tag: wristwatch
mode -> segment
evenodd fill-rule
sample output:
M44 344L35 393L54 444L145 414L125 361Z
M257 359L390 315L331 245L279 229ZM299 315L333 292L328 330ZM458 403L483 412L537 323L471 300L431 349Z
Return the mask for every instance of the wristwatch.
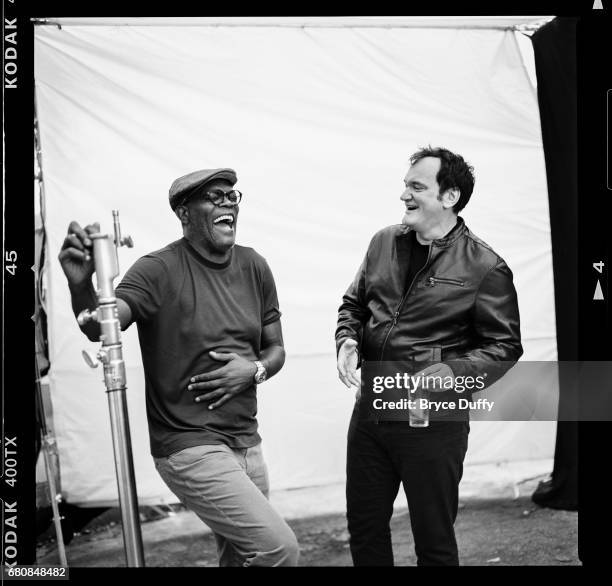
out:
M263 383L267 377L267 373L266 369L260 361L253 361L257 368L256 372L254 375L254 380L256 384Z

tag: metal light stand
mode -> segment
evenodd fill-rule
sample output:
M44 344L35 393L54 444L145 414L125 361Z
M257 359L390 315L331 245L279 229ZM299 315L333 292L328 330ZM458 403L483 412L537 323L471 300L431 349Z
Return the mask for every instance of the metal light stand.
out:
M39 417L41 424L42 445L41 446L43 454L46 474L48 483L54 525L56 533L59 559L61 566L66 567L68 566L61 524L62 517L59 510L59 504L62 499L62 495L58 491L55 483L56 471L55 461L57 457L57 445L53 436L49 431L47 425L41 386L40 374L37 360L35 360L36 378L37 407L39 411Z
M54 435L48 427L42 390L40 367L39 362L40 357L37 351L35 359L35 386L37 409L41 427L41 447L43 455L55 530L60 564L64 567L68 567L65 546L61 522L63 518L60 513L59 506L62 500L62 496L55 483L57 471L56 463L58 459L57 445ZM42 172L42 151L38 121L36 95L34 95L34 139L36 159L38 166L38 172L35 178L38 182L40 201L40 214L44 229L45 207L45 201L44 184ZM41 309L40 274L42 269L39 265L43 252L36 262L37 272L37 279L34 316L37 327Z
M133 242L129 236L121 237L118 211L113 209L114 239L109 235L99 233L87 235L93 242L93 254L98 287L97 291L98 307L93 311L85 310L80 313L77 319L80 325L84 325L90 321L97 321L100 326L100 339L102 346L96 356L83 350L83 356L89 367L96 368L101 361L104 371L104 379L108 397L118 489L127 566L132 567L144 567L144 558L136 489L126 397L126 379L117 306L113 283L119 272L117 249L121 246L133 247Z

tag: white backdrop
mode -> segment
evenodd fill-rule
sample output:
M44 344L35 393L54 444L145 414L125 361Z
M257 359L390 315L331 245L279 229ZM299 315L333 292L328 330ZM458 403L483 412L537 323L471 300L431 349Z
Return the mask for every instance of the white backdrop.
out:
M180 226L167 203L168 188L176 177L203 167L235 167L244 196L238 229L238 242L255 248L267 259L275 275L283 316L287 361L281 373L260 387L259 418L273 489L323 484L344 479L345 437L353 396L337 379L333 336L338 305L360 262L373 232L402 218L401 193L409 155L421 145L441 145L463 154L477 171L475 195L463 214L469 227L501 254L512 268L519 297L526 360L556 360L551 248L545 173L537 102L512 31L377 27L359 28L212 26L37 26L36 30L35 77L42 145L50 264L47 273L52 396L64 494L72 504L104 504L117 499L110 428L101 370L91 371L80 358L81 348L98 348L81 335L71 311L67 285L56 257L70 221L101 222L103 231L112 231L111 209L119 208L124 233L132 235L136 247L119 251L123 272L139 257L181 236ZM554 447L554 423L474 423L466 464L550 457ZM129 404L139 497L142 503L162 502L170 495L155 473L149 454L142 373L136 328L124 332Z

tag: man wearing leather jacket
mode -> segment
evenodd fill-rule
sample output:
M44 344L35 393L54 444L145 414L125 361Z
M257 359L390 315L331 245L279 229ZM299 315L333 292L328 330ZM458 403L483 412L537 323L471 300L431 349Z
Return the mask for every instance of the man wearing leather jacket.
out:
M453 380L457 376L476 375L482 363L497 365L492 378L499 378L522 354L517 298L510 270L502 258L469 230L458 214L470 200L474 184L473 168L460 156L445 149L427 147L412 155L401 199L406 207L402 224L384 228L374 235L359 271L344 296L339 311L336 339L339 377L347 386L360 388L359 361L389 361L412 360L430 363L420 374ZM359 392L348 433L347 468L347 515L352 558L355 565L393 565L390 525L393 506L401 482L407 498L418 565L459 565L454 528L458 505L458 493L469 432L469 418L431 421L428 427L410 427L408 421L371 421L359 415Z

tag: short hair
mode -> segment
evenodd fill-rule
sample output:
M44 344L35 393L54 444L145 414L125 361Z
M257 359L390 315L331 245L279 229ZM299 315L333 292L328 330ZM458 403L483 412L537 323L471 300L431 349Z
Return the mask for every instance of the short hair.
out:
M421 148L410 157L410 163L413 165L422 159L428 157L434 157L440 159L441 165L436 177L436 179L440 187L440 194L449 189L458 189L460 193L460 197L457 203L453 206L453 210L456 214L463 209L467 204L472 194L475 182L474 169L461 156L441 147L434 147L429 146Z

